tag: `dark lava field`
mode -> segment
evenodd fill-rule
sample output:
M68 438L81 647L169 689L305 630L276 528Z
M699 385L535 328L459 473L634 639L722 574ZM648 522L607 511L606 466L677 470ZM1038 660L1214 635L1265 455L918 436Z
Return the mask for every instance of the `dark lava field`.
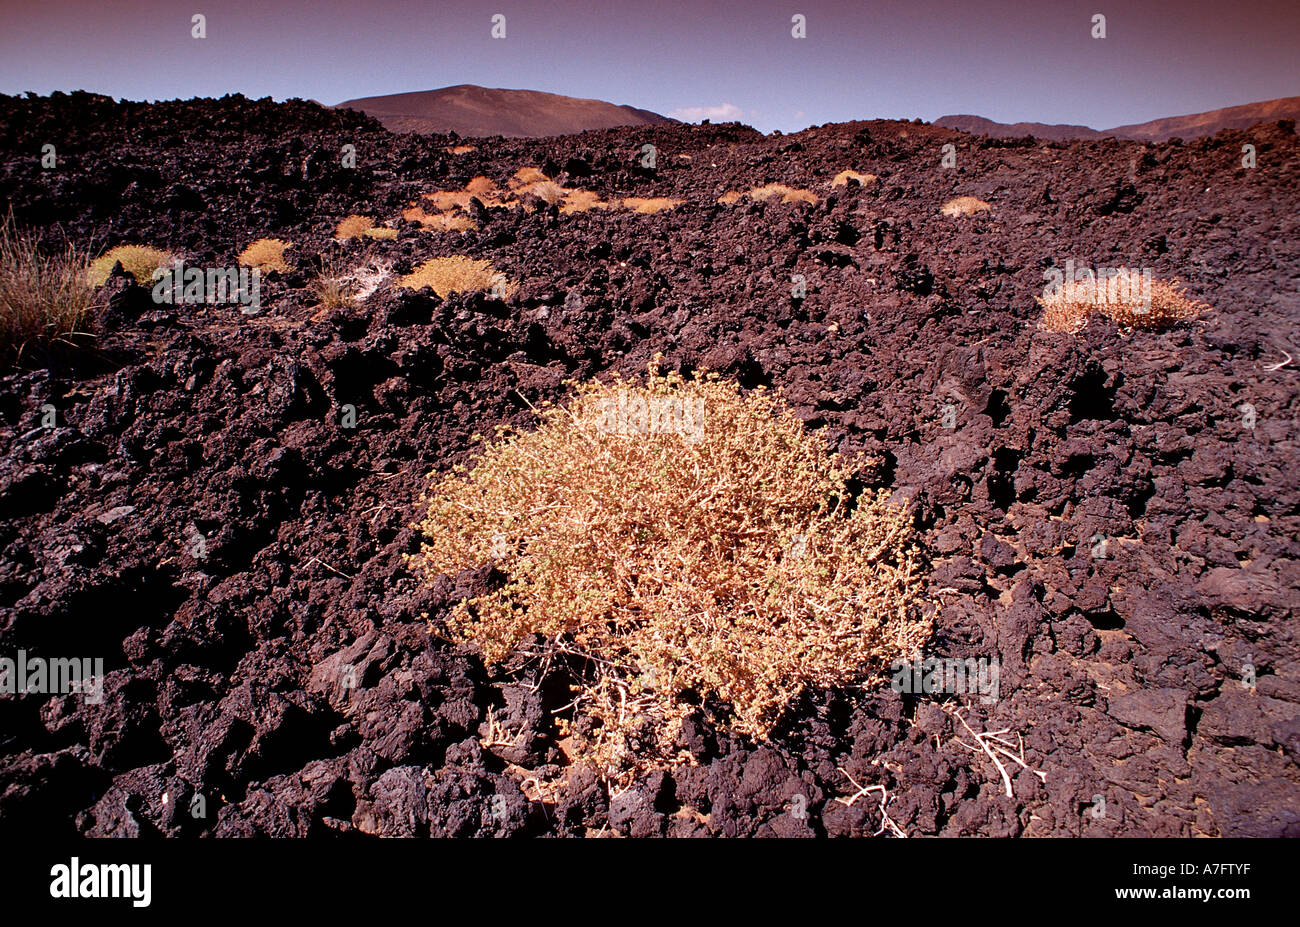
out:
M1297 403L1300 362L1300 144L1286 121L1187 143L984 139L919 123L868 121L767 136L736 124L615 129L536 141L393 135L361 113L238 98L144 105L79 94L0 98L0 187L19 225L101 250L127 242L172 250L194 265L227 266L255 238L286 239L291 272L268 275L257 315L232 306L166 306L119 273L103 288L91 338L33 353L0 374L0 653L104 658L104 698L31 694L0 697L0 828L72 835L997 836L1300 835L1300 652L1296 638L1300 504ZM899 694L887 685L803 693L767 742L754 744L700 720L682 733L693 764L651 772L617 795L563 753L553 719L568 693L523 656L498 668L429 632L471 580L460 576L427 587L408 566L429 474L475 458L474 435L534 420L528 405L567 396L566 380L641 375L657 352L670 370L709 371L779 389L798 415L859 467L859 477L912 506L927 558L934 655L1000 661L998 699ZM1147 267L1214 309L1164 330L1126 330L1101 317L1073 336L1039 327L1045 268L1075 265ZM426 230L396 219L422 192L460 189L479 174L503 186L524 165L604 197L671 197L681 204L662 213L469 206L479 227L463 233ZM308 284L320 255L388 263L396 275L444 254L487 259L519 287L507 299L381 286L354 310L321 310ZM818 202L716 202L721 195L773 182L813 191ZM335 224L352 213L396 224L393 240L333 242ZM973 736L993 732L1024 752L1003 778ZM989 212L949 218L940 207L958 195L988 201ZM866 185L830 183L844 169L877 175Z

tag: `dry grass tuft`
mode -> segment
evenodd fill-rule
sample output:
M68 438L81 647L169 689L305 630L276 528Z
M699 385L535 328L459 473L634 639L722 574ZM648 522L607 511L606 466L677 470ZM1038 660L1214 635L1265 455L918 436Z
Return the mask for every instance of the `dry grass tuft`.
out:
M141 285L151 285L154 272L174 260L174 255L164 250L142 245L122 245L111 249L92 262L89 267L87 278L91 287L102 286L107 280L115 264L120 262L125 270Z
M753 188L743 194L737 191L728 191L718 198L717 203L725 205L733 205L739 202L744 196L748 196L752 201L764 202L779 196L783 203L790 203L803 202L815 204L819 202L819 197L811 191L778 183L772 183Z
M352 308L355 304L355 282L347 275L338 273L330 269L325 269L311 280L310 287L318 306L325 309Z
M941 213L946 216L953 217L967 216L982 212L989 211L993 208L986 202L970 196L961 196L946 202L941 208Z
M374 227L366 230L363 234L367 237L373 239L396 239L398 235L398 229L387 227Z
M338 223L335 233L335 240L344 241L363 236L374 227L374 220L367 216L354 214L346 217Z
M409 208L402 213L402 217L410 222L416 222L423 228L428 230L464 232L477 228L477 222L465 215L446 212L433 214L427 212L421 207L417 206Z
M374 263L348 269L339 260L327 261L311 281L310 287L317 300L317 304L321 309L352 308L368 297L391 276L391 265Z
M257 268L263 272L276 271L285 274L291 270L284 257L284 252L292 243L277 239L263 239L255 240L239 254L237 260L240 265Z
M422 194L422 198L429 201L433 208L443 211L466 207L473 195L464 191L434 191L434 192Z
M681 204L681 200L663 197L642 198L636 197L629 197L622 200L622 207L638 213L651 214L674 209Z
M876 175L870 174L865 174L852 170L844 170L837 174L832 181L832 186L835 187L848 185L850 181L854 181L861 186L865 186L869 183L878 179Z
M493 181L486 177L481 175L473 178L467 183L464 189L466 192L474 196L482 196L496 192L498 189Z
M504 206L517 209L518 203L514 198L514 193L503 193L488 177L476 176L461 191L446 191L440 190L422 194L422 198L428 201L435 208L441 211L468 208L471 198L478 198L485 206L492 207Z
M398 285L410 289L420 289L429 285L442 299L455 292L490 291L500 282L499 292L507 298L517 290L517 285L507 280L497 272L490 262L457 255L432 259L421 264L410 273L399 278Z
M850 500L847 470L783 403L762 389L744 396L737 384L709 376L692 381L657 374L653 362L647 385L584 383L567 407L545 406L538 429L525 433L502 429L472 470L460 467L431 486L423 529L427 540L414 562L430 580L493 564L505 583L456 606L443 629L450 638L476 643L488 662L500 661L534 633L548 639L547 657L566 659L579 682L573 705L595 725L571 727L579 755L616 782L650 766L687 761L673 745L682 723L701 704L724 707L736 732L765 739L784 707L805 687L831 687L863 680L891 659L917 652L930 631L922 610L919 558L909 515L880 489Z
M1036 300L1045 310L1042 325L1052 330L1074 334L1084 328L1094 313L1099 312L1125 327L1153 329L1163 328L1212 310L1208 304L1188 297L1183 284L1178 281L1151 280L1135 270L1121 268L1114 276L1100 280L1066 281L1054 291Z
M536 197L549 205L557 204L565 195L566 191L558 184L552 181L547 180L535 182L516 188L515 192L521 201L528 196Z
M607 202L600 199L599 195L592 191L578 188L566 191L560 210L562 214L570 214L589 211L591 209L609 209L617 207L618 201Z
M463 154L472 152L476 150L476 146L464 145L446 147L444 150L452 154Z
M509 182L510 186L515 187L525 186L537 183L549 182L552 179L535 167L525 166L518 169Z
M815 204L820 201L817 195L805 189L793 188L784 184L774 183L755 188L748 193L751 199L759 201L765 201L779 194L782 203L805 202Z
M8 362L17 358L28 343L49 341L78 331L93 304L93 292L88 283L90 258L69 242L56 252L42 254L39 235L19 231L8 214L0 227L0 361Z

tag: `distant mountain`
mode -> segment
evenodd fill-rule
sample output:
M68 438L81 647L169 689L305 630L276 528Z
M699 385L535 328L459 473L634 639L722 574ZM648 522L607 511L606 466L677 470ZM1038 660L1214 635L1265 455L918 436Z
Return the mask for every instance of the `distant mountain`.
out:
M462 136L546 137L611 127L672 123L676 120L634 107L529 90L495 89L465 84L427 91L403 93L348 100L334 107L359 110L376 118L391 131L420 133L453 131Z
M973 134L995 137L1020 137L1031 135L1037 138L1056 140L1065 140L1077 138L1102 138L1104 134L1086 126L1066 124L1046 124L1034 122L1020 122L1012 124L999 123L984 117L963 114L945 116L935 120L934 124L946 128L955 129Z
M1143 123L1116 127L1106 133L1137 140L1158 141L1176 137L1190 139L1213 135L1224 129L1245 129L1259 122L1286 119L1300 119L1300 95L1225 108L1203 113L1154 120Z
M1085 126L1065 124L1053 125L1029 122L1007 124L972 115L951 115L935 120L935 125L993 137L1018 137L1026 135L1055 140L1084 139L1111 137L1148 141L1162 141L1177 137L1189 140L1215 134L1222 129L1244 129L1260 122L1284 119L1300 119L1300 97L1289 97L1225 108L1203 113L1158 119L1099 131Z

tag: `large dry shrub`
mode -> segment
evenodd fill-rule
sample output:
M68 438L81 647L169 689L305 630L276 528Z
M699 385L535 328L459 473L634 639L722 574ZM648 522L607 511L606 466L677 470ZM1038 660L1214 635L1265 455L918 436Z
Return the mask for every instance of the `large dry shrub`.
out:
M582 656L576 694L578 754L614 780L653 764L681 761L674 740L694 704L718 705L736 731L764 739L784 707L805 687L830 687L861 680L894 658L918 651L930 628L920 609L921 577L910 517L881 490L851 497L842 463L778 398L761 389L745 395L736 384L711 376L690 381L656 374L653 364L647 385L586 383L566 407L543 406L538 428L525 432L502 429L472 469L462 467L434 482L426 497L425 544L414 562L429 579L491 565L505 578L501 587L457 604L440 630L451 638L477 644L487 662L500 661L535 633L550 642L548 653Z
M1132 269L1120 268L1113 276L1081 281L1066 281L1049 293L1035 299L1044 309L1043 326L1056 331L1075 333L1084 328L1093 314L1099 312L1125 327L1155 329L1167 327L1179 321L1195 317L1211 309L1210 305L1186 296L1184 285L1179 281L1153 280Z

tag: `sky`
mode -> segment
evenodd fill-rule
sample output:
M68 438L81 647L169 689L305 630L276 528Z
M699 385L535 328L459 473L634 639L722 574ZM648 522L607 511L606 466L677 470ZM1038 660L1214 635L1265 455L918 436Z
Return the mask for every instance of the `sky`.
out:
M755 0L749 3L700 0L479 0L288 0L0 0L0 93L88 90L126 99L153 100L242 93L251 97L303 97L331 105L347 99L463 84L537 90L631 105L692 121L737 119L766 132L855 119L936 117L970 113L1005 122L1073 123L1102 128L1300 94L1300 2L1296 0L887 0ZM206 38L192 37L194 14L205 16ZM794 15L806 17L806 38L792 37ZM1106 38L1093 38L1093 16L1104 14ZM495 14L505 16L505 38L491 37Z

